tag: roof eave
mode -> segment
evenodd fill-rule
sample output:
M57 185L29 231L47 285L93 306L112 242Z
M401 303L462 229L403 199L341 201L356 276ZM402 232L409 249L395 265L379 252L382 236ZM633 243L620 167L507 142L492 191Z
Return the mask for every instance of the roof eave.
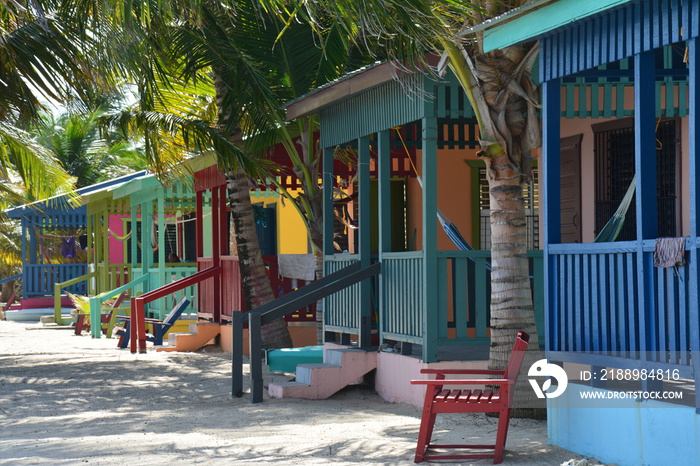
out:
M321 108L342 98L359 92L395 78L401 73L392 62L385 62L346 78L341 78L335 82L312 91L306 95L288 103L283 106L286 111L286 117L287 121L317 113Z

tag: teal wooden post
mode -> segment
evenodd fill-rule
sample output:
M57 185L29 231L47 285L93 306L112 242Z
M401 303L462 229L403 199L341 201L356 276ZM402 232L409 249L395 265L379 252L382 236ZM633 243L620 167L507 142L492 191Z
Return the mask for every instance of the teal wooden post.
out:
M153 250L151 244L152 216L152 205L151 201L146 201L141 204L141 269L142 275L146 275L150 273L150 269L153 261ZM146 280L142 285L142 292L146 293L151 290L150 285L150 280ZM132 306L132 311L134 310Z
M333 165L334 157L334 148L328 147L323 149L323 176L322 180L323 190L323 255L333 255L334 251L333 241L334 225L333 197L334 181L334 169Z
M371 199L370 178L370 141L369 136L361 136L358 141L358 177L359 211L359 255L362 268L370 267L371 256L371 220L370 203ZM361 292L359 310L360 314L358 344L362 349L371 346L371 278L361 281L360 288Z
M161 187L158 190L157 200L158 236L158 287L166 285L166 269L165 265L166 261L165 248L166 231L165 216L165 188ZM167 298L159 298L158 303L159 318L163 319L167 314L166 306ZM215 215L214 211L211 215Z
M390 130L383 130L378 133L378 177L379 229L379 261L383 262L383 253L392 251L391 237L391 170L390 147ZM385 288L387 284L381 273L378 277L377 293L379 297L378 302L378 313L379 317L378 328L380 336L380 345L382 342L382 330L386 318L385 313L387 306Z
M438 361L438 346L437 342L439 318L436 304L438 300L438 289L437 278L438 274L437 257L437 143L438 126L433 100L427 99L425 103L425 111L422 123L422 174L423 186L422 193L423 213L422 224L423 276L424 298L421 304L423 312L423 361L427 363ZM432 93L432 89L428 88L425 92Z
M334 167L334 147L325 147L323 150L322 200L323 224L323 256L333 256L334 250L333 240L334 232L334 218L333 193L335 184ZM328 309L330 300L327 298L323 298L317 304L317 325L325 326L324 316ZM327 335L323 329L319 336L317 330L317 339L322 340L317 343L322 343L333 340L332 334ZM324 276L326 272L324 265Z
M561 243L560 198L560 129L561 85L560 80L556 79L542 83L543 150L543 158L540 188L544 207L543 218L544 247L543 254L544 278L544 292L545 332L546 350L558 351L562 349L559 334L559 311L557 307L558 280L559 276L556 267L555 258L549 255L549 245ZM540 60L542 68L545 60ZM544 69L539 73L544 76Z
M137 225L138 209L137 204L133 203L131 205L131 226L130 230L131 234L130 238L131 244L131 252L130 256L128 260L131 264L132 272L132 276L128 279L133 280L134 279L133 274L133 270L138 269L138 253L137 255L138 247Z
M21 245L22 263L24 267L29 263L28 256L27 239L27 235L31 235L31 231L28 227L28 220L23 215L21 218L21 239L22 243ZM27 297L27 287L23 287L22 294L24 299L28 298ZM27 281L27 272L25 268L23 268L24 275L23 276L23 281Z
M698 248L697 240L700 233L700 219L699 215L700 197L700 191L697 184L697 179L700 174L700 168L697 164L700 160L700 146L699 142L700 134L700 91L698 87L700 83L700 46L698 37L688 40L689 50L689 106L690 110L689 123L689 172L688 179L690 195L689 201L691 249L690 267L689 290L689 296L698 296L700 277L700 254ZM700 307L697 298L689 301L689 319L692 361L697 361L700 354ZM700 371L695 367L695 394L700 393ZM696 395L695 401L696 412L700 414L700 396Z

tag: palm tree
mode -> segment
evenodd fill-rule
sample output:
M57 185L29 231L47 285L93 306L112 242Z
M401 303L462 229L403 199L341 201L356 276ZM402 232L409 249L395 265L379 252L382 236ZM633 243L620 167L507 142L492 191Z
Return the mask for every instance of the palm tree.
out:
M507 363L512 343L518 330L524 330L531 335L529 349L537 350L539 346L528 274L523 186L531 179L531 151L540 145L540 129L537 114L538 91L531 77L531 71L538 49L536 43L512 46L506 49L484 53L479 35L468 35L471 27L521 4L524 0L503 1L403 0L382 0L371 2L357 2L353 0L270 0L265 2L268 8L282 10L288 15L285 21L291 22L299 18L312 23L318 28L323 26L315 19L327 15L336 17L349 32L359 32L361 37L371 37L383 44L390 55L404 63L424 63L425 52L437 52L443 56L440 72L448 65L457 77L474 110L480 131L481 156L486 163L490 196L492 251L491 339L490 368L503 369ZM518 391L522 406L534 406L534 395L523 378L524 388ZM518 415L539 417L544 414L541 408L519 409Z
M176 25L169 25L161 36L169 38L162 48L169 54L162 60L176 64L181 73L175 78L189 84L206 82L208 78L202 72L210 72L214 87L219 135L227 136L233 147L226 147L233 157L220 152L220 164L228 170L229 203L234 221L235 242L244 279L244 293L248 309L257 307L273 299L259 249L249 197L251 166L243 166L249 160L235 151L261 153L279 141L286 147L295 171L303 186L303 194L293 197L278 183L278 188L297 209L307 224L314 252L321 252L321 199L319 181L319 158L312 143L316 125L313 118L288 127L280 110L281 104L339 76L348 62L348 41L341 35L342 29L332 28L323 34L323 47L319 46L318 40L309 24L294 24L280 37L286 26L275 17L260 10L258 3L253 1L239 2L232 9L215 2L204 2L181 16ZM277 324L265 330L265 341L280 340L274 346L281 346L287 329ZM293 139L298 135L304 143L300 152ZM361 59L368 60L366 55L357 54ZM159 24L168 22L160 18ZM274 177L267 177L274 184Z
M146 168L146 162L142 152L122 135L113 131L109 134L100 128L100 118L105 112L101 108L88 114L77 114L65 113L57 118L49 116L39 123L37 131L37 142L50 151L68 173L75 178L76 188L80 188L124 174Z

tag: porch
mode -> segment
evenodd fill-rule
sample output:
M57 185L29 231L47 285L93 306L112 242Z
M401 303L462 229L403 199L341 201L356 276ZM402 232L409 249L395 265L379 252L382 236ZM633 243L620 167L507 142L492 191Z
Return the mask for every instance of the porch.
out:
M698 248L700 192L697 187L700 94L696 88L700 75L699 19L700 1L604 1L595 5L569 0L559 0L530 13L514 12L507 23L499 20L484 26L486 50L514 45L522 41L540 40L540 73L543 101L543 217L547 358L569 369L569 387L560 397L548 399L548 432L551 443L609 462L621 464L696 464L700 453L697 429L700 410L700 373L697 368L700 352ZM565 137L575 135L586 155L576 162L573 172L584 181L578 189L593 207L578 220L590 233L583 244L574 244L565 238L564 188ZM621 242L596 243L593 238L603 224L596 218L609 202L620 204L614 193L625 188L634 177L637 187ZM671 267L654 261L654 251L662 252L660 237L673 237L676 246L684 245ZM578 107L589 113L573 123L561 120L576 98L568 85L581 86ZM653 399L650 395L681 391L682 400ZM613 401L601 404L586 400L585 394ZM623 390L638 390L639 398L619 396ZM628 376L628 380L611 382L610 374ZM676 128L666 140L663 126ZM634 115L625 127L619 117ZM608 123L610 131L604 131L600 123Z

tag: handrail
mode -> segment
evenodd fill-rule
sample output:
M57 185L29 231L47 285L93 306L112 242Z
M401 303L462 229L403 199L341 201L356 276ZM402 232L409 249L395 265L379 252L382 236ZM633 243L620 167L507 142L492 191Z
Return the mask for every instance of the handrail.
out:
M262 402L263 394L262 365L262 341L261 326L266 324L328 296L380 273L382 264L378 262L362 269L361 263L357 262L342 269L246 313L239 311L233 312L233 348L232 363L233 373L232 390L233 396L241 396L243 378L242 363L243 352L242 341L243 323L248 320L251 385L251 403Z
M101 306L104 301L118 296L124 292L133 289L135 286L147 281L150 277L148 272L139 277L119 287L109 291L107 291L93 297L89 298L89 303L91 323L91 333L93 338L101 338Z
M20 273L3 279L0 279L0 285L6 282L17 279L22 277L22 275L24 274Z
M146 353L145 312L145 305L150 302L159 299L205 280L213 277L221 272L221 266L217 266L207 268L187 277L178 280L136 297L131 297L132 321L130 328L130 349L131 353L137 353L137 346L140 353Z
M55 323L59 325L63 325L61 307L61 288L76 284L82 281L88 280L97 276L98 272L94 271L87 274L68 280L64 282L54 284L54 315Z

